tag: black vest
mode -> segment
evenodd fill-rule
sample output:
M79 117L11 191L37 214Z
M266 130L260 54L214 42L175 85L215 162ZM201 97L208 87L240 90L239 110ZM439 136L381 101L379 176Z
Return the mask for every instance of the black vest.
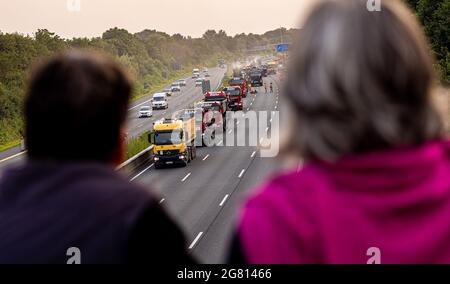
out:
M5 171L0 178L0 263L66 263L80 252L81 264L98 263L123 263L127 261L130 232L145 208L156 203L148 191L130 183L123 177L104 165L75 163L59 164L29 162L23 166Z

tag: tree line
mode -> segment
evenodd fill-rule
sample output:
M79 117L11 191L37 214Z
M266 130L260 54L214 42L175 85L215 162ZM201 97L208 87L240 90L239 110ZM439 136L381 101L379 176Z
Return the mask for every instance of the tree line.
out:
M251 34L239 34L233 37L228 35L223 31L207 30L201 38L186 37L179 34L171 35L154 30L146 30L133 34L124 29L114 28L103 33L102 37L63 39L54 33L44 29L38 30L33 36L29 36L16 33L0 33L0 147L16 142L22 137L21 132L23 128L22 111L21 107L24 95L25 82L28 69L36 60L70 48L90 49L105 52L111 55L124 65L134 77L136 81L134 96L140 96L148 93L156 87L184 74L195 67L216 65L219 58L227 60L234 60L245 55L247 50L251 50L257 47L277 43L281 34L286 41L291 41L295 30L278 29L261 35Z

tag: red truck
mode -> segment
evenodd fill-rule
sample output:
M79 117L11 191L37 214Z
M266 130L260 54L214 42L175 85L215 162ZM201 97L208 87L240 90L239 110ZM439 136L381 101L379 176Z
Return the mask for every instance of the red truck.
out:
M243 98L242 91L241 87L237 86L231 86L229 87L225 87L223 90L226 94L228 98L228 109L232 111L236 111L243 110Z
M220 91L218 92L208 92L204 94L204 101L207 102L216 102L220 103L220 110L224 117L226 114L227 109L228 111L228 99L227 95L224 91Z
M202 146L206 145L205 144L204 140L205 138L205 134L207 127L214 127L210 137L214 138L216 130L221 128L224 130L226 129L225 116L224 114L226 110L224 107L222 102L218 101L200 101L195 104L195 110L201 113L201 115L196 115L197 119L201 118L201 121L197 121L197 133L198 137L202 137Z
M244 99L246 97L249 90L248 89L248 83L246 79L238 77L233 77L228 83L229 86L239 86L241 89L241 94Z

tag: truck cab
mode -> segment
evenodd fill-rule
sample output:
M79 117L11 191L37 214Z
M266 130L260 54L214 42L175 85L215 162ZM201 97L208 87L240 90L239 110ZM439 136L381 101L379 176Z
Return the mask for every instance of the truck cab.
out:
M217 92L208 92L204 94L204 101L207 102L216 102L220 104L220 110L223 110L222 113L223 116L225 116L228 109L228 98L225 92L224 91L221 91Z
M229 86L239 86L241 89L241 94L244 99L247 95L248 91L248 83L246 79L239 77L234 77L228 82Z
M149 135L149 142L154 145L154 154L155 168L159 168L165 165L180 165L185 166L193 160L196 156L195 137L196 137L195 126L195 117L190 115L182 116L176 119L165 119L155 122L152 132Z
M225 87L223 90L227 96L228 100L228 108L232 111L236 111L243 110L243 100L241 87L237 86L232 86L228 87Z

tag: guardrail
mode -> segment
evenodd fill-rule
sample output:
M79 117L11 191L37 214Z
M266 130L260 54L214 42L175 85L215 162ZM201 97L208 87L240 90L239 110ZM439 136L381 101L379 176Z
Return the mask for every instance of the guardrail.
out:
M116 170L128 175L132 174L136 169L148 162L153 160L154 156L153 150L154 146L152 145L142 151L126 161L117 167Z

